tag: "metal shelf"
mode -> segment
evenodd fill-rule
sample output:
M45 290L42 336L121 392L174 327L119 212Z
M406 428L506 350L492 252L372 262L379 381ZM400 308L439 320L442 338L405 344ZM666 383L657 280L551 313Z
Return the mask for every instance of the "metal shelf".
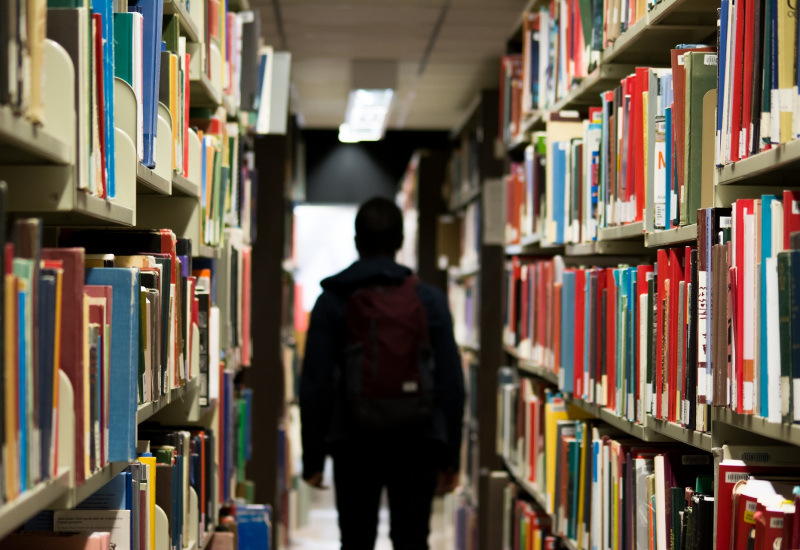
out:
M671 441L673 439L650 428L621 417L604 407L589 403L581 399L572 397L565 396L565 401L589 414L598 418L610 425L627 434L647 442Z
M542 366L537 365L521 358L518 362L518 369L525 372L533 375L557 386L559 382L557 374Z
M192 107L211 107L215 108L222 103L222 91L215 87L205 73L201 73L201 78L198 80L190 80L190 102Z
M117 463L109 463L86 479L82 485L71 489L60 499L54 504L53 509L68 509L73 508L89 497L101 488L112 479L127 468L128 463L122 462Z
M598 230L598 234L597 241L603 241L618 240L640 238L644 237L644 226L643 222L636 222L634 223L612 227L602 228Z
M719 184L724 185L739 184L793 187L798 183L797 175L800 168L800 138L757 154L751 157L724 166L718 170Z
M0 506L0 539L15 530L40 511L48 508L57 500L67 494L70 474L69 468L60 468L58 474L55 478L41 482L32 488L22 493L19 497Z
M675 440L708 452L712 451L712 441L710 433L705 433L692 430L671 422L660 420L648 415L647 420L647 425L657 432Z
M194 21L186 9L185 5L179 0L165 0L163 6L163 12L165 15L172 14L177 14L179 17L181 31L188 41L196 43L204 41Z
M29 165L48 164L67 165L74 162L74 152L72 144L61 141L48 133L46 127L42 127L32 124L22 116L16 116L8 106L0 106L0 164Z
M685 226L663 231L650 232L645 235L645 246L649 248L666 247L681 244L696 242L697 238L697 224Z
M137 411L137 423L141 423L147 420L158 412L172 403L183 399L184 396L194 390L199 385L199 376L187 382L185 386L174 388L168 393L153 401L139 405Z
M140 161L137 165L137 172L136 176L137 182L137 194L149 194L170 195L172 191L171 182L162 177L146 166L145 167Z
M643 254L647 253L646 249L635 242L623 241L606 240L604 241L596 241L585 243L566 245L565 255L573 257L582 256L630 255Z
M766 418L754 415L744 415L736 413L727 408L719 407L713 407L712 414L712 423L721 423L765 437L794 445L800 445L800 424L776 423L769 422Z
M176 196L186 196L196 198L200 198L200 186L184 177L176 173L173 173L172 180L172 193Z

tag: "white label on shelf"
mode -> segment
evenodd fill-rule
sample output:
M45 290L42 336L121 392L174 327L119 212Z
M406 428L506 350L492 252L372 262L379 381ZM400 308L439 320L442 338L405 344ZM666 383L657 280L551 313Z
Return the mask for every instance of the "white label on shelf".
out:
M734 484L740 481L748 480L750 477L750 473L740 472L726 472L725 477L725 483L730 484Z
M718 56L715 54L708 54L704 55L704 64L707 66L717 66L718 62Z
M791 203L792 209L792 213L795 215L800 215L800 201L794 200L792 200Z
M783 528L784 520L782 517L772 517L774 518L770 518L770 528L773 529L781 529Z

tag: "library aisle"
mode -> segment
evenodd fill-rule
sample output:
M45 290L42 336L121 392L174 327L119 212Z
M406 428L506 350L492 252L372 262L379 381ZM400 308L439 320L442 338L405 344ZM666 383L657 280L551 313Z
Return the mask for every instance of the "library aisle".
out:
M294 530L289 550L339 550L340 546L334 491L332 487L332 473L329 460L325 475L325 483L330 489L313 491L307 525ZM430 550L451 550L453 546L453 530L451 518L452 514L447 512L448 499L437 498L434 503L434 511L431 521L431 535L429 539ZM380 512L379 530L375 550L392 550L389 534L389 514L385 501Z

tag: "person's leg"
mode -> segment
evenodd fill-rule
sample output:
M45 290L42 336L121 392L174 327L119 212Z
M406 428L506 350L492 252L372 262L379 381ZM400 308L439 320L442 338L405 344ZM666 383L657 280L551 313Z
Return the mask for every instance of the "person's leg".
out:
M339 448L333 455L335 492L341 538L341 550L373 550L376 541L379 509L383 482L374 458L366 447L358 445Z
M438 447L427 439L398 444L392 455L387 473L387 484L390 512L390 533L394 550L427 550L432 503L438 479L437 454Z

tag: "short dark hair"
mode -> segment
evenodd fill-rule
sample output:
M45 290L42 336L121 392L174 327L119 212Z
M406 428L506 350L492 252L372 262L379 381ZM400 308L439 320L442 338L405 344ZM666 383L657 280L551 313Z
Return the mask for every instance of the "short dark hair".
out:
M374 256L378 255L393 257L403 244L403 217L401 211L393 201L380 197L374 197L361 205L355 219L356 242L358 251L361 256Z

